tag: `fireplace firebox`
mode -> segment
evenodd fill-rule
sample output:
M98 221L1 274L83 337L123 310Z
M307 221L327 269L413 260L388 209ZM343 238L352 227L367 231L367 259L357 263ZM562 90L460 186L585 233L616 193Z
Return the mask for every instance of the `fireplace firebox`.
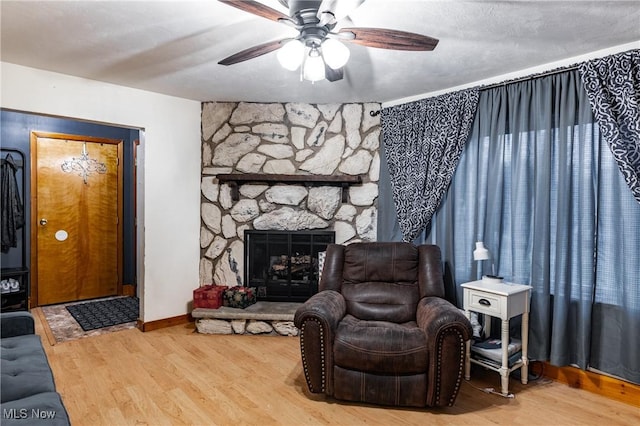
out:
M318 253L325 251L328 244L334 243L336 234L332 231L273 231L245 230L245 286L257 287L257 299L265 301L290 302L304 302L318 291Z

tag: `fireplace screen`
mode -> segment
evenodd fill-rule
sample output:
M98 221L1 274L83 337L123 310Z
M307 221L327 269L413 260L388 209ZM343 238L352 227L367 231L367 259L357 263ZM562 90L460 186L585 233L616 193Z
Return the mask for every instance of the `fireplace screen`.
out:
M257 288L257 300L296 302L303 302L318 291L318 253L326 250L327 245L335 242L335 233L331 231L264 231L246 230L245 235L245 285Z

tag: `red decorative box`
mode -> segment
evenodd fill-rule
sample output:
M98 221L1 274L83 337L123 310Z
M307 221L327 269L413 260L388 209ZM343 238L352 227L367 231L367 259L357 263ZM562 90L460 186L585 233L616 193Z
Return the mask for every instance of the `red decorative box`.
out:
M240 308L243 309L255 303L256 303L256 287L251 287L236 286L234 287L227 287L224 292L223 301L223 305L226 307Z
M216 309L222 306L223 295L228 286L209 285L205 285L193 291L193 302L194 308L203 308Z

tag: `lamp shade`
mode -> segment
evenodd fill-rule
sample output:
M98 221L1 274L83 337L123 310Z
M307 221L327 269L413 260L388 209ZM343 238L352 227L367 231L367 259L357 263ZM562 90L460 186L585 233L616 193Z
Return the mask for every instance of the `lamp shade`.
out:
M325 79L325 64L320 53L317 48L312 48L309 53L304 62L303 69L303 78L312 82L319 81Z
M476 242L475 245L476 248L473 252L473 256L475 261L486 260L490 259L490 254L488 250L484 245L483 242Z
M350 56L350 51L344 44L337 40L330 38L328 38L323 41L322 46L322 55L327 65L333 69L338 69L344 66L347 62Z
M305 47L304 47L303 43L296 39L295 39L288 42L282 47L278 50L277 57L281 65L286 69L292 71L296 70L300 66L303 61Z

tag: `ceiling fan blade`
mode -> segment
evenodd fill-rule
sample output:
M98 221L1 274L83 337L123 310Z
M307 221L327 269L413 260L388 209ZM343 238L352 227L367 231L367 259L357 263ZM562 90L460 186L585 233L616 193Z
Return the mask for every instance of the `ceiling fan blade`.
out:
M437 45L439 40L434 38L418 34L402 31L378 28L344 28L339 31L340 40L357 44L369 47L397 50L418 51L429 51L434 49Z
M217 0L223 3L235 7L239 9L253 14L262 17L278 22L282 20L293 22L290 17L257 1L245 0Z
M334 69L330 67L325 63L325 77L328 81L332 82L342 80L344 76L344 68Z
M317 16L320 22L320 25L327 25L334 24L338 21L346 17L362 4L366 0L322 0L318 10Z
M285 41L290 40L288 37L287 39L283 39L269 42L258 45L252 47L239 52L224 59L218 62L218 64L223 65L230 65L245 61L271 52L278 49L283 45Z

